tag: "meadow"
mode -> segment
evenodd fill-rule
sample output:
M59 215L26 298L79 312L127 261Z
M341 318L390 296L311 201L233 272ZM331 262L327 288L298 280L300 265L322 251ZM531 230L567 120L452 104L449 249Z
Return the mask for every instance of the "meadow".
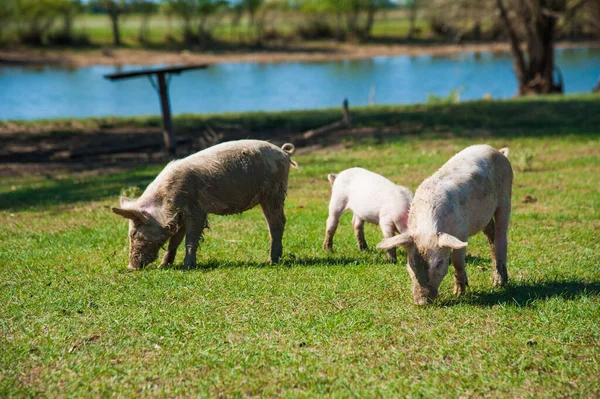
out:
M128 272L127 223L109 211L121 193L138 194L163 167L152 163L116 173L41 175L2 178L0 192L0 396L95 397L99 396L242 397L598 397L600 393L600 204L600 96L584 95L533 99L356 109L355 126L374 133L358 137L343 137L294 155L301 169L291 171L286 207L287 225L284 240L284 257L279 265L267 265L268 233L259 208L236 216L212 217L198 256L198 269L183 271L183 252L179 252L174 267L158 268L156 263L139 272ZM508 259L509 287L492 288L490 254L483 234L469 239L467 265L470 287L462 298L452 295L452 276L445 277L436 303L423 308L413 305L404 250L399 251L397 264L386 263L384 251L374 249L382 237L376 226L366 225L367 253L357 250L348 213L342 218L331 254L321 250L330 189L325 175L354 166L363 166L413 190L455 153L476 142L511 148L510 159L515 173ZM340 113L336 110L281 113L176 117L176 126L218 120L266 128L286 125L297 130ZM154 124L156 118L125 123ZM389 126L396 127L396 134L384 134Z
M161 13L156 13L147 18L139 14L125 14L120 20L120 31L123 47L132 48L165 49L189 48L189 46L183 47L183 23L179 18ZM255 27L250 24L247 15L232 25L233 15L223 12L211 20L214 43L209 43L208 48L221 47L225 48L248 45L252 47L256 39ZM73 32L76 37L86 37L89 43L81 43L83 47L105 46L113 44L113 34L110 18L105 14L79 14L74 21ZM263 29L273 38L288 41L290 37L297 41L303 40L295 33L299 27L307 25L307 16L295 11L283 12L270 12L263 23ZM405 39L409 31L409 23L407 13L401 10L389 10L377 14L373 28L373 37L374 41L385 40L390 38ZM443 41L442 37L437 39L427 20L419 19L415 24L419 32L416 39L428 41ZM16 26L11 26L5 33L6 37L16 40ZM144 41L140 41L140 29L147 19L147 30ZM57 31L61 29L60 20L53 24L53 29ZM197 27L195 22L192 22L194 32ZM333 27L336 22L329 21Z

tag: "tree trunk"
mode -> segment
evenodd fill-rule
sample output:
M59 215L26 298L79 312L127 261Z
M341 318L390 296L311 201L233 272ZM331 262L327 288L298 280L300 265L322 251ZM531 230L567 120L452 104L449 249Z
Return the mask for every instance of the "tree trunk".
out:
M555 84L553 73L555 68L554 61L554 36L556 24L556 16L549 13L544 12L539 0L531 0L527 6L523 6L519 13L522 17L527 44L526 49L528 54L524 55L514 22L510 18L502 0L496 0L500 17L504 24L509 36L514 63L515 72L518 82L518 95L529 95L553 93L563 93L562 78Z
M374 19L377 8L374 2L376 0L371 0L367 10L367 20L364 28L362 34L363 39L367 40L371 38L371 34L374 23Z
M120 46L121 44L119 25L119 13L117 12L111 12L110 15L113 33L113 42L115 46Z
M562 84L555 83L553 75L554 67L554 45L553 41L556 22L556 18L544 15L540 13L534 20L532 30L532 35L528 37L527 41L528 63L527 73L524 79L519 84L519 95L554 93L555 92L563 93Z
M353 8L347 12L346 17L346 21L348 36L354 40L357 36L357 25L358 13L359 11Z
M410 5L409 24L408 39L414 39L417 10L417 0L412 0Z
M336 40L340 42L344 40L344 37L342 25L342 15L338 10L336 13Z
M66 11L63 15L63 34L65 38L66 39L70 40L72 36L72 23L73 19L72 14L68 11Z

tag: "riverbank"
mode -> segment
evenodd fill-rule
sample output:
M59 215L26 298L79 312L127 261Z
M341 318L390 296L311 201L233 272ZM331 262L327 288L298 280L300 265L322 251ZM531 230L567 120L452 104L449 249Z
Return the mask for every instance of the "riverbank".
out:
M193 114L175 115L174 126L179 141L178 156L184 156L216 142L246 138L266 139L278 143L289 141L296 144L300 153L311 152L321 148L343 148L361 142L378 143L410 137L470 138L478 142L521 136L533 137L565 135L597 136L600 132L600 95L595 94L561 95L498 101L475 101L459 103L421 104L406 106L386 106L350 107L353 128L339 130L311 139L303 139L302 132L341 120L341 109L322 109L318 110L207 115ZM136 167L140 165L165 162L159 146L162 141L160 116L152 117L67 119L19 122L0 122L0 140L3 144L0 154L0 176L4 178L16 178L33 175L60 175L66 173L102 174ZM112 153L105 151L121 144L125 146L135 145L138 149Z
M430 44L361 44L332 42L327 42L275 45L252 49L208 51L175 51L121 48L117 49L108 48L79 50L75 49L35 48L0 49L0 65L52 65L70 67L85 67L95 65L109 65L204 64L251 62L257 63L304 62L318 62L351 59L365 59L382 56L419 55L449 55L467 52L487 52L500 53L509 51L509 45L505 43ZM600 41L562 42L557 44L557 48L600 48Z

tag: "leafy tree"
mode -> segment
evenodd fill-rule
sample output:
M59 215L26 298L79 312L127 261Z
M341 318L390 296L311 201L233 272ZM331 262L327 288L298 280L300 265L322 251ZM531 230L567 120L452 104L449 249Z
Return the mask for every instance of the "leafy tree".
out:
M416 19L418 11L420 4L420 0L407 0L406 5L408 6L409 12L409 28L408 35L407 35L409 39L413 39L415 35L415 29Z
M4 39L3 38L3 30L7 29L14 20L17 13L18 7L16 0L6 0L4 1L0 1L0 40Z
M130 0L92 0L90 3L90 7L98 8L104 12L106 12L110 19L112 28L113 38L113 43L116 47L121 45L120 25L120 20L123 15L128 11L128 7L130 4Z
M73 42L73 23L75 18L82 10L82 5L80 0L56 0L56 10L62 21L62 30L54 39L54 41L65 44L69 44Z
M163 0L165 12L168 15L173 15L182 22L184 40L187 44L193 42L194 38L192 25L196 12L197 4L195 0Z
M158 4L153 1L149 0L132 0L130 7L130 12L135 13L141 15L140 29L138 34L138 38L141 43L144 43L148 41L149 29L149 23L151 16L157 12L158 8Z
M256 14L259 9L264 2L264 0L241 0L240 4L241 4L243 8L248 14L248 32L254 29L255 37L259 36L257 35L258 28L255 21Z
M54 23L59 14L59 8L60 0L16 0L16 10L18 19L22 24L20 35L21 42L37 45L43 44L44 39L50 29Z
M197 0L197 6L196 8L198 20L198 38L200 43L204 43L208 41L212 40L212 32L219 20L217 16L219 12L227 7L227 2L224 0Z
M352 38L365 39L370 39L376 13L383 8L389 6L390 1L386 0L304 0L301 5L302 11L309 15L317 16L316 21L325 14L335 15L336 19L336 35L339 39L343 36ZM342 21L345 21L345 28L342 27Z
M181 20L183 27L184 40L187 44L198 42L203 43L212 40L212 32L219 21L220 11L224 10L227 6L226 0L163 0L165 9L168 14L174 15ZM196 25L196 30L193 29Z
M275 18L289 9L289 2L286 0L268 0L263 2L257 11L255 16L256 34L255 40L259 45L264 40L266 32L270 30L274 32Z

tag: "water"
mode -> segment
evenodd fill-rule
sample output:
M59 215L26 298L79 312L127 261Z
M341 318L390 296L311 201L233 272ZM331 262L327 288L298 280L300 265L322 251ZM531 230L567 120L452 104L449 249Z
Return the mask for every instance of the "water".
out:
M412 56L378 57L371 59L308 63L261 64L257 63L229 63L214 65L205 70L189 71L173 76L170 87L172 113L215 113L249 111L266 111L339 107L344 98L348 98L351 105L367 105L373 92L375 104L417 103L426 101L428 94L446 96L454 89L464 88L460 99L478 99L488 93L494 98L509 98L515 94L517 87L510 56L506 54L479 53L467 53L450 56ZM153 115L160 113L159 99L146 77L112 82L103 78L104 74L140 69L139 65L120 68L108 66L69 69L48 67L34 68L28 67L0 66L0 120L82 117ZM600 76L600 49L557 50L556 60L563 73L566 93L589 92Z

